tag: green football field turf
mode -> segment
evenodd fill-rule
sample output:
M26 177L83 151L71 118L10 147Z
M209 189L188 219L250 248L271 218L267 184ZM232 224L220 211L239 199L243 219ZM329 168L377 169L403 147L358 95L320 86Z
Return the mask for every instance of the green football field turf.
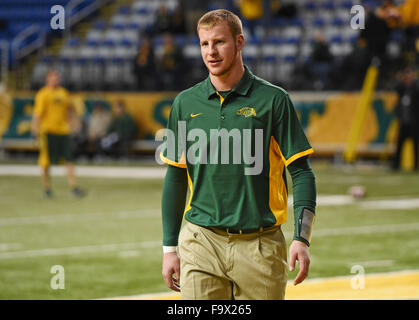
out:
M43 199L39 177L0 176L0 299L85 299L123 296L167 291L161 276L161 224L160 215L161 179L116 179L79 177L80 184L88 190L88 197L81 199L74 199L69 191L64 177L53 177L54 200ZM396 173L377 167L343 168L314 163L319 201L311 249L311 265L309 278L351 275L351 266L360 265L369 273L419 269L419 174L407 172ZM51 268L57 264L64 268L64 289L51 289ZM352 202L347 192L352 185L364 185L368 195L363 199ZM289 245L292 235L292 206L288 222L282 227ZM290 280L296 276L294 272L289 274Z

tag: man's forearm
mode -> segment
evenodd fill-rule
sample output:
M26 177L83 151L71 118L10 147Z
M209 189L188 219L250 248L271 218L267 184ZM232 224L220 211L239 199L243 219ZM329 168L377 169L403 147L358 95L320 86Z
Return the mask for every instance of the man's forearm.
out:
M309 164L307 157L306 157L297 160L288 166L288 169L291 175L293 183L294 211L294 240L298 240L310 245L312 229L315 215L316 197L316 193L315 176Z
M162 195L162 216L163 238L163 246L167 247L171 246L177 246L179 233L182 222L188 185L186 169L176 167L169 165L165 176ZM166 247L166 251L171 250Z
M36 135L39 133L40 124L40 120L39 116L35 115L33 116L32 125L32 132L35 136Z

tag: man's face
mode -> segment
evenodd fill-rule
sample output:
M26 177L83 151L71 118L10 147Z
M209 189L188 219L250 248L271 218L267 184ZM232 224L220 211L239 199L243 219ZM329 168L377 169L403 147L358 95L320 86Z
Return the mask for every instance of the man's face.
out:
M54 72L50 72L47 76L46 80L46 84L51 87L57 87L59 84L59 78L58 73Z
M244 39L242 35L239 35L235 40L233 37L227 23L221 22L223 23L218 23L210 28L201 27L198 34L200 39L201 51L202 57L205 64L210 73L215 76L220 76L225 74L230 71L239 58L238 52L242 49L244 43Z
M119 116L123 114L125 110L124 111L124 106L122 104L118 103L117 102L115 109L115 113L118 117Z
M409 70L406 74L406 76L408 84L410 84L414 82L416 77L416 74L414 70Z

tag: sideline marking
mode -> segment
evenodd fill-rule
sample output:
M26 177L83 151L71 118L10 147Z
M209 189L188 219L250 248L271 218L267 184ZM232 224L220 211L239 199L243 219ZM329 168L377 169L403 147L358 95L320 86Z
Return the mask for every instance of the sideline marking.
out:
M286 297L287 300L330 300L359 299L419 299L419 270L409 270L405 271L400 271L385 273L370 274L365 276L365 289L359 290L355 290L351 288L351 280L354 275L325 278L316 278L306 280L297 286L292 285L292 280L287 282ZM180 294L175 292L159 292L161 293L134 295L100 299L98 300L180 300Z

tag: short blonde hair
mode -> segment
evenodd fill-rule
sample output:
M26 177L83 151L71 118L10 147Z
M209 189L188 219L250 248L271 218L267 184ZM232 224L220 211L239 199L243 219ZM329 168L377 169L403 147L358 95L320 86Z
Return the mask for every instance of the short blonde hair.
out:
M238 35L243 34L242 23L239 17L230 11L223 9L219 9L210 11L203 15L200 19L197 24L197 32L199 33L199 28L210 28L221 22L226 22L234 38Z

